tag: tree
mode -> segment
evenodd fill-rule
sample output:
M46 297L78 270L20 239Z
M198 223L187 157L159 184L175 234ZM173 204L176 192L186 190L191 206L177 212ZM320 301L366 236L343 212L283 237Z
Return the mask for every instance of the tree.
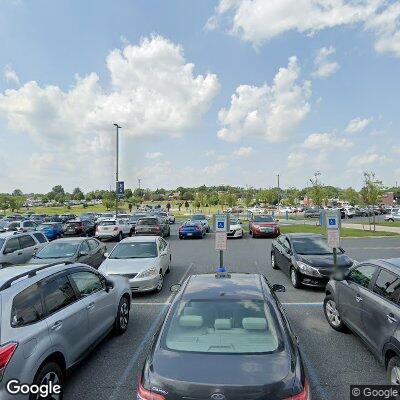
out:
M143 198L145 194L145 190L141 188L136 188L133 193L134 196L137 197Z
M252 205L253 199L253 195L251 191L249 190L247 190L244 198L244 202L246 207L248 207Z
M377 205L380 195L381 191L383 187L382 181L377 180L374 172L364 172L364 185L360 193L364 203L368 206L368 209L372 204L372 206ZM376 213L372 212L373 218L373 230L376 231L375 220L375 214Z
M126 199L128 199L132 197L133 195L133 194L132 190L128 188L129 189L125 189L125 193L124 195Z
M12 191L12 196L23 196L23 192L19 189L14 189L13 193Z
M359 203L360 201L360 194L354 189L350 187L343 191L343 198L346 200L353 206Z
M312 199L314 204L318 206L322 206L322 205L326 199L326 192L324 189L324 187L319 180L318 177L321 174L317 171L314 175L314 180L313 178L309 179L312 184L312 188L310 189L309 194Z
M105 206L107 210L111 210L111 209L115 203L116 200L115 193L114 191L110 191L103 197L102 202L104 206Z
M85 197L82 191L79 187L78 187L74 189L71 197L75 200L83 200Z

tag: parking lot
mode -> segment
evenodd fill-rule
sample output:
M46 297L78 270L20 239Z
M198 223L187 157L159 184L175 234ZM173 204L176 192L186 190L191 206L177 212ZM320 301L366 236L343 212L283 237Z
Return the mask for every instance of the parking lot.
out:
M323 291L310 289L297 290L292 287L289 279L282 272L272 270L269 262L270 239L253 239L247 236L243 239L229 241L224 264L233 272L248 272L265 274L272 283L280 283L286 286L286 292L278 294L286 310L293 328L299 339L312 389L313 399L349 399L349 384L385 384L385 372L367 348L354 335L339 333L330 328L326 321L322 311ZM219 260L218 254L214 249L214 236L210 234L203 240L179 240L177 236L177 225L173 225L169 240L173 256L171 273L166 276L164 288L160 294L135 295L131 312L131 321L126 335L112 338L100 344L95 351L74 370L67 381L65 395L66 400L74 399L119 400L133 398L139 373L147 350L167 310L172 297L168 286L182 281L191 274L214 272ZM387 258L400 256L400 239L396 238L343 239L343 245L348 255L360 261L370 258ZM107 247L110 251L116 242L109 242Z

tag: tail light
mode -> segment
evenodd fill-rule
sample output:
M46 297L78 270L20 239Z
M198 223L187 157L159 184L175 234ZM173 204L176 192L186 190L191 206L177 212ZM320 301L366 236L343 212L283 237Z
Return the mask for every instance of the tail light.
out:
M155 228L155 229L160 230L161 229L160 225L156 225Z
M310 396L309 385L307 379L306 379L304 384L303 391L285 400L310 400Z
M113 227L115 228L112 230L117 231L120 229L118 227Z
M4 372L12 357L18 345L19 344L15 342L11 342L1 346L0 347L0 381L3 377Z
M144 388L141 381L140 380L138 385L137 392L137 400L165 400L165 397L159 394L153 392Z

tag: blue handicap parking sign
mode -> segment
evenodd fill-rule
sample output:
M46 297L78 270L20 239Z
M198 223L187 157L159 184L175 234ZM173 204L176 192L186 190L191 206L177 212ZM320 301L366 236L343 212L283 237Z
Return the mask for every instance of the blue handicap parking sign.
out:
M225 222L222 221L218 222L218 227L219 229L223 229L224 227L224 223Z
M336 219L334 218L329 218L329 222L328 222L330 226L332 226L336 225Z

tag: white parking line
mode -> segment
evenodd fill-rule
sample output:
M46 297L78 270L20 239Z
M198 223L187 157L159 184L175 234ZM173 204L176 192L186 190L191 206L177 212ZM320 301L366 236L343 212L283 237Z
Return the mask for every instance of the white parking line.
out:
M284 305L291 306L321 306L324 304L321 302L283 302L280 304Z
M170 305L172 303L166 302L161 303L157 302L136 302L132 301L131 303L132 305L143 306L151 305L158 306Z

